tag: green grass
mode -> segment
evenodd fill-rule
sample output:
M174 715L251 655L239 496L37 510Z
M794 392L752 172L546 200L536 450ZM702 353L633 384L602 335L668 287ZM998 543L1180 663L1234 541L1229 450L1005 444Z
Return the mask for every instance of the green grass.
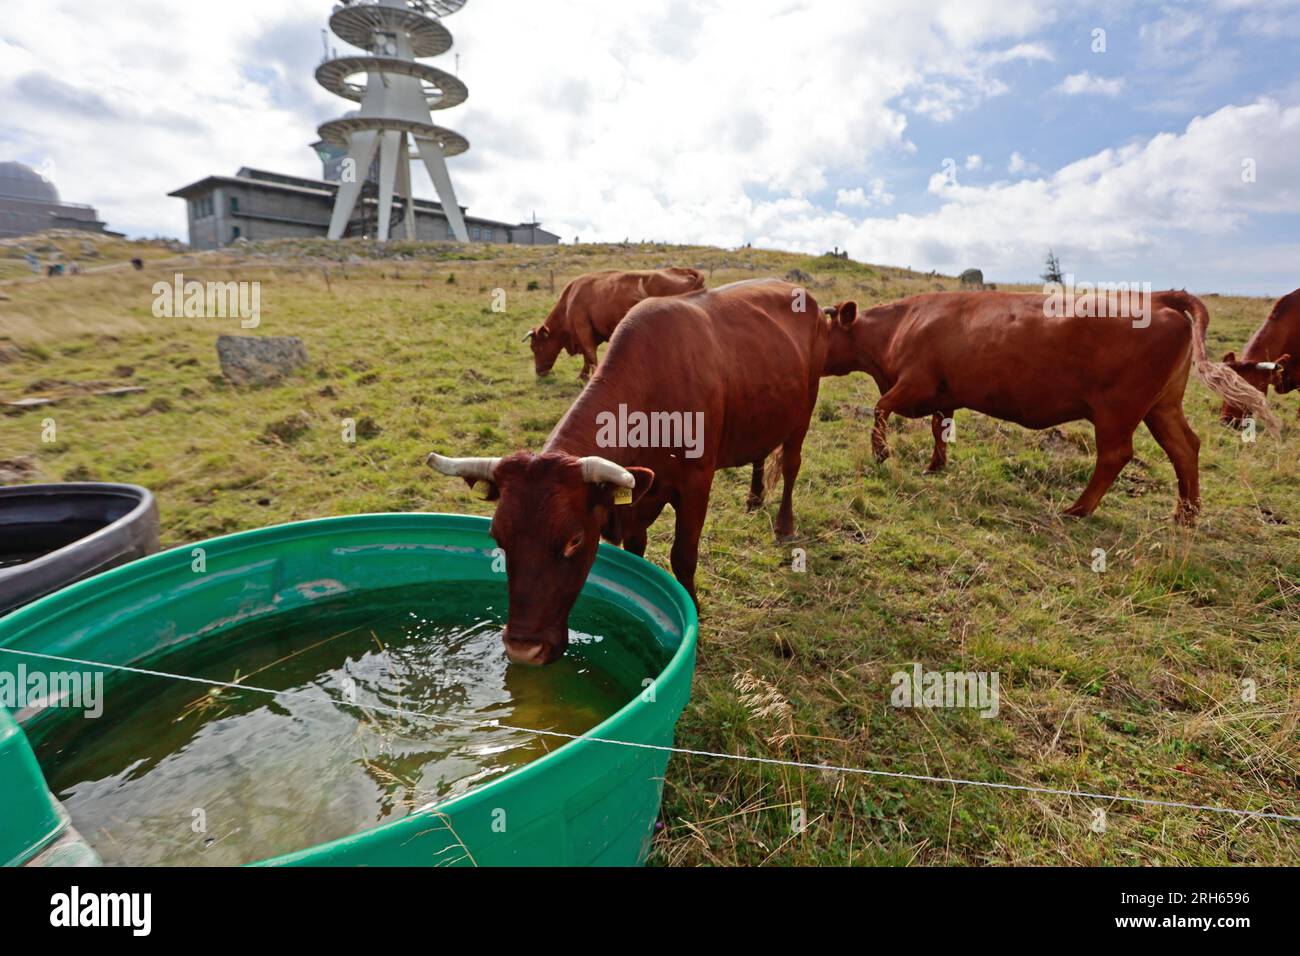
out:
M1041 434L963 412L947 473L922 476L931 443L928 422L895 422L891 461L871 460L866 417L877 396L867 377L825 380L795 501L801 540L781 547L772 538L775 504L746 515L747 472L719 474L702 543L700 655L693 699L678 729L681 746L867 768L1300 814L1300 685L1300 467L1293 398L1280 400L1286 437L1247 445L1216 423L1217 402L1194 382L1184 404L1202 440L1203 521L1193 533L1172 526L1173 469L1148 434L1093 520L1059 519L1091 473L1091 428L1078 423ZM311 516L396 509L489 513L491 506L423 467L425 453L492 454L537 447L578 393L578 359L562 358L553 377L537 381L521 334L545 315L564 282L593 268L702 267L712 284L803 268L821 305L853 297L866 304L958 284L954 278L774 252L655 246L503 247L387 246L271 243L184 258L185 277L262 281L262 334L302 336L311 364L281 386L254 391L232 388L220 378L213 341L236 322L153 318L151 285L176 271L153 246L148 268L0 285L0 400L33 393L63 396L56 406L0 417L0 468L30 480L105 479L142 483L158 493L165 545ZM1297 825L1113 802L1104 833L1093 832L1093 801L674 756L653 860L667 864L1190 864L1299 862ZM917 660L930 670L998 671L1002 711L991 721L965 710L892 709L890 675ZM1257 299L1210 297L1212 354L1239 348L1271 305ZM78 392L78 382L144 385L144 393L109 399ZM653 526L648 558L666 567L672 520ZM355 445L341 441L345 418L368 423ZM790 570L794 546L807 550L807 573ZM494 288L507 290L507 312L491 311ZM1105 573L1091 570L1095 548L1108 553ZM800 834L790 824L799 806L810 825ZM54 419L57 441L42 442L44 420ZM1258 687L1254 703L1242 699L1243 678Z

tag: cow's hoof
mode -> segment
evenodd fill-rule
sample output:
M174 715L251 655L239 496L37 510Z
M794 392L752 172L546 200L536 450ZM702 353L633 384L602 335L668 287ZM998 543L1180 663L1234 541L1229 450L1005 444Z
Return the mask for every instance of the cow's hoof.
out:
M783 534L778 532L776 535L776 540L778 544L787 544L795 542L797 539L797 535L792 532Z
M940 474L944 469L947 463L933 463L933 462L925 468L923 474Z
M876 462L882 464L888 460L891 456L890 450L886 449L881 450L874 451L874 458Z
M746 496L746 511L751 513L761 508L764 502L764 498L760 496L751 495Z
M1061 514L1063 517L1081 519L1089 517L1091 512L1087 511L1079 506L1076 505L1064 510Z
M1178 526L1186 528L1193 528L1197 525L1200 511L1199 506L1184 502L1180 502L1176 508L1173 517L1174 523Z

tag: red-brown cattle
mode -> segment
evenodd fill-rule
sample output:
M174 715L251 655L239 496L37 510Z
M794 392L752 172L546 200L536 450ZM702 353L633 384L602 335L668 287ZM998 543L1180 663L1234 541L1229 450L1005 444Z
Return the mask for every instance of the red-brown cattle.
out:
M583 356L584 362L579 379L587 379L597 364L597 346L611 339L615 329L632 307L646 298L681 295L704 289L704 278L696 269L670 268L656 271L604 271L581 276L568 284L545 321L525 336L532 348L536 374L542 376L549 374L560 352Z
M932 414L937 446L931 468L942 467L941 422L964 407L1037 430L1080 419L1094 423L1098 459L1090 482L1066 515L1090 516L1133 453L1132 436L1143 421L1169 457L1177 475L1180 496L1174 519L1183 524L1193 524L1200 508L1198 457L1200 441L1183 415L1182 400L1190 370L1222 398L1243 404L1268 422L1273 422L1264 399L1228 367L1209 362L1204 351L1209 316L1201 300L1184 292L1154 292L1140 315L1092 316L1053 313L1043 293L927 293L859 313L854 302L834 308L826 374L841 375L861 370L874 377L881 391L871 440L878 460L887 458L886 423L892 413L914 418Z
M537 454L522 451L503 458L446 458L432 453L427 462L440 473L488 483L488 497L498 502L490 531L506 555L509 603L505 640L508 657L522 663L546 664L562 656L568 641L567 618L593 563L601 536L643 556L649 527L667 504L676 512L671 570L694 599L699 543L716 469L760 464L776 449L782 451L783 495L775 527L778 538L794 534L792 492L826 357L828 326L811 297L794 285L776 280L752 280L683 296L647 299L634 308L618 328L595 375Z
M1271 384L1280 395L1295 389L1300 381L1300 289L1278 299L1265 321L1248 342L1239 360L1232 351L1226 354L1223 361L1263 395ZM1222 422L1229 424L1239 424L1246 413L1241 406L1225 401L1221 413Z

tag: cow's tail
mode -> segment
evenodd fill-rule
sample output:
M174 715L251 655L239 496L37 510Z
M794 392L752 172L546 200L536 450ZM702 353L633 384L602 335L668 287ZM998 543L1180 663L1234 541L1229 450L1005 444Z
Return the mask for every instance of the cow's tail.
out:
M769 489L775 488L777 480L781 477L784 458L783 446L777 446L769 456L764 467L764 486Z
M1173 295L1181 301L1182 308L1192 325L1193 349L1193 365L1197 376L1203 384L1234 407L1244 409L1247 415L1264 423L1269 432L1275 435L1280 434L1280 422L1270 409L1266 397L1225 363L1210 361L1206 349L1206 337L1209 321L1209 313L1203 302L1197 297L1184 292L1178 292Z

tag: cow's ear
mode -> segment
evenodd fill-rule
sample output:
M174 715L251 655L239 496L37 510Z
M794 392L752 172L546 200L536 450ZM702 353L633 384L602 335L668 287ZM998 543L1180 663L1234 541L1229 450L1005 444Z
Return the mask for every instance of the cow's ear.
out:
M550 329L545 326L541 326L536 332L535 338L544 339L550 337Z
M631 505L639 502L651 488L655 480L655 473L650 469L642 467L633 467L628 469L636 479L636 484L632 491Z
M639 502L652 487L655 479L654 473L651 469L640 467L632 467L627 469L635 478L635 486L630 490L608 483L603 483L598 486L595 502L609 507L634 505Z
M836 308L836 319L842 327L847 327L853 324L857 316L857 305L855 301L850 300L839 304Z
M1232 364L1236 362L1236 357L1234 351L1230 351L1225 354L1222 360L1223 364Z
M1273 373L1272 380L1274 386L1280 394L1294 391L1297 386L1297 379L1300 379L1300 361L1288 353L1279 357L1275 362L1279 367L1277 371Z
M497 501L500 497L500 491L499 487L495 482L484 479L467 478L464 479L471 489L475 491L486 501Z

